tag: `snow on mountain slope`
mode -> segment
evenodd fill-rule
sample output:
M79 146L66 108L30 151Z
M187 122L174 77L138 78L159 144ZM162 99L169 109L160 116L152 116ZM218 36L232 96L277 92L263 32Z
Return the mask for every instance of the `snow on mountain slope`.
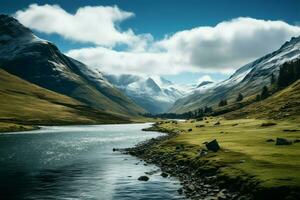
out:
M173 104L177 99L187 95L190 90L188 90L182 85L177 85L165 79L158 76L145 77L132 75L122 75L118 76L112 75L105 75L108 81L110 82L121 90L125 92L133 101L142 107L146 110L151 113L162 113L167 111Z
M300 59L300 36L298 37L294 37L289 41L282 45L281 48L246 65L237 70L230 78L221 82L215 84L211 84L209 88L201 88L194 91L194 93L178 100L174 104L174 106L168 112L175 113L182 113L200 108L206 106L216 106L221 99L226 99L230 102L235 100L240 91L244 96L249 96L260 92L263 86L270 86L270 81L272 74L278 77L280 66L286 62L290 62L296 59Z
M136 115L145 111L138 106L124 94L108 82L99 71L95 72L89 69L86 65L64 55L59 50L53 43L41 39L35 36L30 29L26 28L15 19L6 15L0 15L0 67L11 73L40 86L74 98L92 107L110 112L126 115Z

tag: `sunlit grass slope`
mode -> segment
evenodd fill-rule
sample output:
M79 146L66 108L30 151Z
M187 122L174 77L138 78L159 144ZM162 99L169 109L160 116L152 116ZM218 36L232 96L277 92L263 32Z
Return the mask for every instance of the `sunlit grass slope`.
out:
M232 112L225 115L225 117L232 118L243 118L247 117L256 118L267 118L280 119L290 117L300 116L300 79L294 83L286 88L277 92L271 96L264 100L257 102L251 104L243 108Z
M71 124L88 124L111 123L129 122L126 118L107 113L103 111L97 110L89 107L71 98L45 89L23 80L0 69L0 131L21 130L31 128L28 126L20 126L20 124L25 125L48 125Z
M183 145L185 149L177 153L177 160L189 160L197 166L198 161L200 167L214 168L218 169L218 176L228 178L236 181L241 179L257 184L258 182L258 188L278 188L282 187L293 188L300 188L300 143L294 143L291 145L285 145L281 146L275 145L275 142L266 142L270 139L276 140L277 137L285 138L294 141L300 138L300 118L296 117L295 119L287 121L272 121L277 125L269 126L261 126L262 124L270 121L254 119L227 120L219 118L212 118L202 121L193 121L173 123L164 123L158 126L171 130L179 130L183 133L161 144L152 150L157 152L155 153L166 154L176 152L176 147ZM206 148L203 143L211 141L216 138L222 149L216 153L212 152L203 157L199 156L199 151ZM221 125L214 125L219 121ZM195 127L201 125L205 127Z

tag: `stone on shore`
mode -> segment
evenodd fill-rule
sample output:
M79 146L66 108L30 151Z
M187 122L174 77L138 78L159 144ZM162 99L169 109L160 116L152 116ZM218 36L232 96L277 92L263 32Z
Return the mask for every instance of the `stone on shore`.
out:
M208 150L210 150L214 152L217 152L220 148L220 147L216 139L213 140L205 144Z

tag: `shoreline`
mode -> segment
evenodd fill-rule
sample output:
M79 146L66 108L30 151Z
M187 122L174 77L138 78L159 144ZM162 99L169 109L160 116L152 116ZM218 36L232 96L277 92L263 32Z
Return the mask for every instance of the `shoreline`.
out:
M156 120L151 121L147 119L149 118L143 119L138 119L134 118L127 122L103 123L70 123L66 122L66 123L61 122L57 123L40 123L36 124L22 123L18 123L11 121L0 121L0 134L3 134L11 132L24 132L29 131L38 130L42 127L40 126L64 126L83 125L105 125L124 124L133 124L138 123L136 124L145 123L154 123L155 121Z
M183 194L189 199L205 199L228 200L232 199L245 200L252 199L249 194L242 194L238 191L232 188L224 187L227 183L220 184L215 172L209 169L201 175L200 176L197 167L196 169L188 162L182 162L182 160L177 160L175 156L176 152L160 155L156 154L151 151L152 148L175 137L182 132L172 130L172 131L157 126L157 124L153 124L150 128L143 129L143 131L155 131L159 132L166 133L166 135L151 139L138 144L135 147L123 149L118 150L122 152L139 158L143 160L147 163L156 165L161 168L162 173L161 175L165 177L172 176L178 178L182 186L178 191L179 194Z
M189 133L185 130L169 129L159 126L161 123L155 123L149 128L142 130L145 131L155 131L167 133L167 135L146 141L136 145L135 147L124 149L120 149L121 152L137 157L143 160L147 163L157 165L161 170L164 177L170 176L177 177L181 183L182 188L178 190L178 193L183 194L189 199L200 199L239 200L262 199L298 199L298 195L297 188L283 187L262 187L256 178L245 173L241 176L237 176L234 178L221 173L221 169L224 165L219 167L217 163L209 162L204 158L211 157L215 157L219 153L214 153L197 147L197 155L195 159L190 159L188 154L196 150L190 145L185 145L173 143L172 144L174 137Z

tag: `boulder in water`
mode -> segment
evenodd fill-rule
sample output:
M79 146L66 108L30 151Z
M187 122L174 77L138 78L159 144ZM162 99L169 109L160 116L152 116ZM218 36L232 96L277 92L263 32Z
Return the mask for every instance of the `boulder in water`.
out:
M140 181L148 181L149 179L149 177L145 176L141 176L137 179Z

